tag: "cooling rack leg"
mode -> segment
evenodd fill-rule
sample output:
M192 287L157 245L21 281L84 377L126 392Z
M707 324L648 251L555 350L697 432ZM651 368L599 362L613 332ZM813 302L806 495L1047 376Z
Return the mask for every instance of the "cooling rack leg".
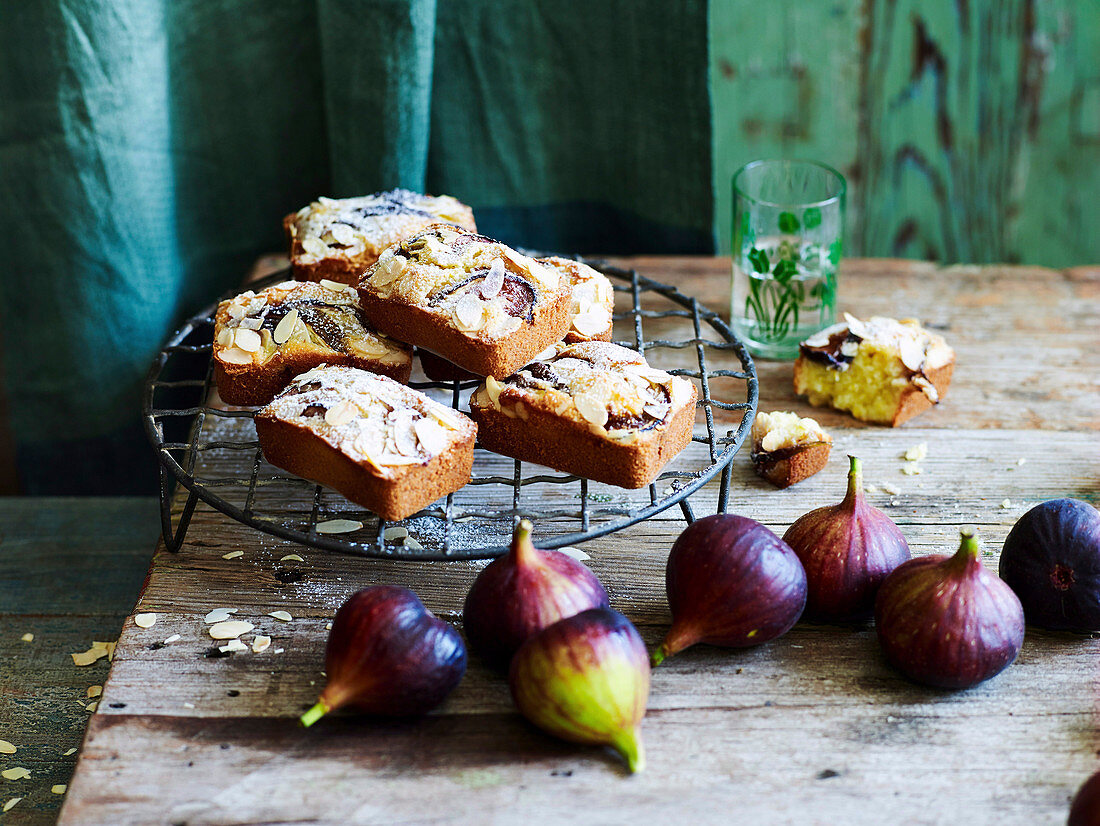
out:
M175 553L179 551L185 537L197 500L197 496L194 491L190 491L174 531L172 524L172 488L166 468L162 465L160 469L160 501L162 532L162 537L168 551Z
M685 519L689 525L695 521L695 517L692 508L688 499L684 498L680 503L681 510Z
M732 476L732 460L726 464L723 470L720 481L719 496L717 511L720 515L727 512L728 502Z

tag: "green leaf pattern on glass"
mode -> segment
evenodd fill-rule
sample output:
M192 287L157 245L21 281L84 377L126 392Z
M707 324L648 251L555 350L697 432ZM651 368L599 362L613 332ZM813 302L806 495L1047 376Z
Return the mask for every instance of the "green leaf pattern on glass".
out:
M836 284L835 267L839 264L841 245L839 239L829 246L828 256L833 267L807 291L804 281L798 277L801 256L799 243L784 241L775 251L776 261L772 263L767 252L752 245L746 257L754 272L760 275L770 275L770 278L749 278L749 292L746 298L745 315L756 319L758 333L769 341L779 341L785 338L792 329L798 326L801 312L809 298L817 302L823 317L830 318L835 308ZM793 214L785 212L780 214L778 222L781 231L792 232L798 229L799 223ZM805 226L819 225L821 220L820 211L810 207L803 215Z

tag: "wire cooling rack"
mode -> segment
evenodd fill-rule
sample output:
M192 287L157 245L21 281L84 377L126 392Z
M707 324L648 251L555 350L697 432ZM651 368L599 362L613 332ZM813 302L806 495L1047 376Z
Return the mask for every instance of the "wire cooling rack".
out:
M628 491L476 449L473 475L467 486L400 523L389 523L330 490L266 463L252 424L253 409L224 406L213 392L212 341L216 303L191 318L173 335L155 359L144 387L143 421L160 463L162 534L169 551L179 550L198 500L258 530L307 545L344 554L406 560L488 559L505 553L515 519L523 516L535 522L537 546L550 549L577 544L627 527L678 504L687 523L695 518L687 497L721 473L717 511L726 511L731 477L730 463L750 428L758 403L758 379L749 352L717 314L671 287L600 261L580 259L609 276L616 295L615 330L616 342L643 353L652 366L692 379L700 393L693 442L645 489ZM430 382L415 368L410 386L458 408L478 382ZM173 528L173 482L188 490ZM254 285L257 289L292 277L288 269ZM643 327L658 328L659 338L646 339Z

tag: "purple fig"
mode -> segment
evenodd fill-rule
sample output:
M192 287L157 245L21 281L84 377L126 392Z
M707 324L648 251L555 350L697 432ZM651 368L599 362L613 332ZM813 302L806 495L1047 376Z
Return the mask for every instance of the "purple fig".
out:
M806 574L794 551L770 530L756 521L740 516L720 514L698 520L688 527L674 543L666 567L666 590L673 618L673 625L653 658L653 665L690 646L700 642L724 647L742 647L760 644L781 636L795 624L805 607L807 588Z
M995 676L1016 659L1024 638L1024 614L1019 600L1006 583L982 566L977 539L972 531L963 529L959 551L952 556L932 555L909 560L890 574L879 589L875 609L876 631L887 660L912 680L936 687L958 689L969 687Z
M1100 826L1100 770L1088 778L1078 791L1072 801L1067 826Z
M866 503L863 492L861 462L856 456L849 456L850 467L846 497L838 505L816 509L800 517L784 534L783 539L796 553L805 569L808 585L806 615L821 620L839 622L869 619L873 613L875 597L882 582L891 571L910 558L910 551L905 539L893 521L881 511Z
M1026 512L1008 534L1000 557L999 574L1020 598L1028 622L1047 629L1100 632L1100 513L1093 506L1078 500L1064 498L1045 502Z
M646 763L640 729L648 697L650 672L646 648L636 629L624 616L608 608L594 608L559 621L536 633L523 644L512 659L509 679L513 698L518 709L528 720L549 733L571 742L610 745L624 757L631 772L641 771Z
M327 683L317 703L302 716L301 721L307 728L332 709L347 707L363 713L388 716L410 716L423 714L435 707L456 687L465 672L466 652L461 636L453 627L435 617L411 590L394 586L374 586L355 593L339 609L334 619L326 650Z
M515 528L509 553L488 565L476 579L466 599L463 614L464 627L471 649L494 665L506 667L515 652L530 635L560 620L591 608L609 606L608 594L596 577L580 562L563 553L537 550L531 542L532 524L523 519Z

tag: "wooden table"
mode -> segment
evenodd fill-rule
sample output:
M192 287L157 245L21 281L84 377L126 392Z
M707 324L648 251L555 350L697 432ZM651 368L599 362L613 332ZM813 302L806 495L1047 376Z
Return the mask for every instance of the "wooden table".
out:
M127 621L98 712L93 716L61 820L64 824L419 823L1063 823L1072 791L1098 766L1097 693L1099 638L1029 631L1019 662L994 680L965 692L937 692L909 684L884 664L871 628L800 625L777 642L740 652L698 646L656 669L644 731L649 760L646 772L629 778L609 752L558 742L527 725L512 709L505 680L473 659L464 682L438 711L418 722L379 722L335 716L305 732L294 719L321 690L325 625L348 594L371 583L413 586L431 609L454 620L479 566L468 563L404 563L353 559L306 549L252 531L200 505L180 553L157 552L137 610L159 614L151 630ZM863 457L870 500L898 522L916 554L954 550L960 525L977 525L992 569L1007 530L1028 507L1054 497L1100 498L1100 388L1100 268L1063 271L1017 267L950 267L904 261L845 261L839 306L858 315L917 316L944 332L959 354L954 384L941 406L895 430L864 425L832 411L814 413L836 438L833 456L824 472L785 492L772 489L752 474L745 451L736 457L730 508L781 531L806 510L840 500L849 452ZM662 571L669 547L684 524L676 510L585 546L593 569L652 646L668 626ZM726 302L728 261L719 259L635 258L642 273L673 284L718 309ZM276 641L268 652L210 659L203 616L214 607L234 607ZM760 363L762 409L812 410L791 394L789 363ZM918 476L901 474L904 450L925 441L929 449ZM697 515L715 508L714 485L692 497ZM294 615L289 624L265 616L278 608ZM279 562L293 552L304 562Z

